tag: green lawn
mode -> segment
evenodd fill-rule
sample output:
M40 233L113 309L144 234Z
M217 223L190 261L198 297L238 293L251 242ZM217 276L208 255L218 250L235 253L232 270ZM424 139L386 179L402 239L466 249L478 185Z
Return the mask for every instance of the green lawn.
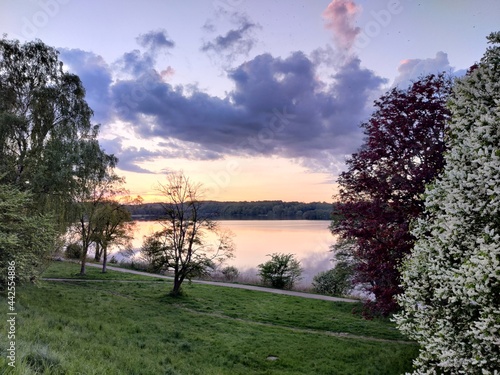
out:
M170 281L143 282L144 277L132 282L120 282L116 279L129 279L130 275L109 271L109 282L94 282L99 275L89 268L89 282L43 282L38 286L18 287L16 298L17 319L16 328L17 366L13 372L7 364L6 324L2 323L0 350L0 373L25 374L196 374L204 375L217 374L357 374L400 374L411 369L411 359L417 355L416 345L405 342L389 321L383 320L366 321L351 311L359 305L306 299L245 290L194 284L185 286L186 295L180 298L167 297ZM46 273L46 277L66 277L78 273L78 264L56 263ZM0 297L0 311L5 318L8 306L5 298ZM275 361L267 360L269 356L277 357Z
M46 278L82 279L93 280L119 280L132 281L130 280L139 281L165 281L165 279L148 276L137 275L129 273L114 271L109 271L105 273L102 273L102 268L93 267L87 264L86 269L86 275L82 277L80 274L80 265L74 264L67 262L56 262L58 261L52 263L50 267L44 272L43 277ZM111 266L115 266L112 263Z

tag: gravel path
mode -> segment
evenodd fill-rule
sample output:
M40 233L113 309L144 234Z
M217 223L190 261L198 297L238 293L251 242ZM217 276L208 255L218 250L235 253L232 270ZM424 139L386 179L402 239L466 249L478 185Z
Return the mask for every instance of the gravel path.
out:
M216 282L199 280L192 280L193 283L200 284L227 287L250 290L300 297L305 298L323 300L337 302L347 302L352 303L359 302L358 300L336 297L322 295L309 293L269 288L250 285L220 282ZM109 270L126 273L130 273L139 275L152 277L156 278L173 279L172 277L143 272L111 266L107 266L108 271ZM45 279L48 281L78 281L78 279ZM87 266L102 268L102 265L87 263ZM80 280L83 281L92 281L90 280ZM104 280L107 281L114 281L112 280Z

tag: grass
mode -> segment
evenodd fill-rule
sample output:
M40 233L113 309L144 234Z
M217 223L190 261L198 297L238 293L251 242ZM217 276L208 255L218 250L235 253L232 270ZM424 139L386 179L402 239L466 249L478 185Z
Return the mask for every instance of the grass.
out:
M171 281L144 283L143 279L129 280L130 275L109 271L108 280L128 279L128 283L112 282L94 282L100 275L89 268L88 282L43 282L38 286L18 287L16 297L16 333L17 367L11 370L6 362L5 324L1 325L0 358L0 374L198 374L202 375L237 374L362 374L400 374L411 369L411 360L418 354L416 345L405 342L389 320L366 321L351 312L360 305L306 299L260 292L195 284L185 286L185 296L178 298L168 297ZM65 278L78 272L78 265L53 263L44 276ZM8 306L6 299L0 296L0 311L5 318ZM278 360L267 360L272 355Z
M47 278L77 279L96 280L112 280L135 281L165 281L161 278L157 278L129 273L114 271L109 271L103 274L101 268L94 267L87 264L86 269L86 275L84 276L80 275L80 265L75 263L54 261L51 265L44 273L42 277Z

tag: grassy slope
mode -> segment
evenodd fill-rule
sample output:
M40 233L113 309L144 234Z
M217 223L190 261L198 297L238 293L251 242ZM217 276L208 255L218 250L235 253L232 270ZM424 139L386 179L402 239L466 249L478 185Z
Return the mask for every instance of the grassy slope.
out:
M244 374L399 374L409 370L417 349L415 345L396 341L403 339L388 321L365 321L352 313L353 304L336 303L243 290L201 285L185 286L186 296L175 299L166 296L171 283L163 281L143 282L144 277L133 277L137 282L121 283L117 281L99 282L90 281L99 277L98 271L89 270L89 282L42 282L39 287L25 287L17 289L17 333L18 367L14 373L22 374L25 369L37 369L48 374ZM78 271L78 265L55 264L45 276L70 276ZM6 325L2 323L0 371L5 370L5 333ZM127 279L133 275L109 273L109 279ZM0 298L0 311L5 318L7 305L4 298ZM279 357L275 362L266 359L269 355ZM353 338L345 335L365 336Z

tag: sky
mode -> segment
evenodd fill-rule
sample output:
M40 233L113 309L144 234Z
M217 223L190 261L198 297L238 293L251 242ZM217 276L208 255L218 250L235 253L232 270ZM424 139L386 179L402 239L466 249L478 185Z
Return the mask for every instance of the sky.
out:
M422 75L444 71L459 77L480 59L487 47L486 35L500 29L500 1L496 0L217 0L0 0L0 34L23 42L38 39L58 50L66 70L79 76L86 89L88 102L94 112L93 122L101 124L99 139L103 148L119 158L117 173L124 177L131 195L141 195L146 202L160 200L156 189L168 173L182 171L193 181L204 185L206 199L241 201L245 200L330 201L337 190L336 178L345 168L345 160L363 144L363 134L359 124L368 119L373 110L373 101L394 86L403 88Z

